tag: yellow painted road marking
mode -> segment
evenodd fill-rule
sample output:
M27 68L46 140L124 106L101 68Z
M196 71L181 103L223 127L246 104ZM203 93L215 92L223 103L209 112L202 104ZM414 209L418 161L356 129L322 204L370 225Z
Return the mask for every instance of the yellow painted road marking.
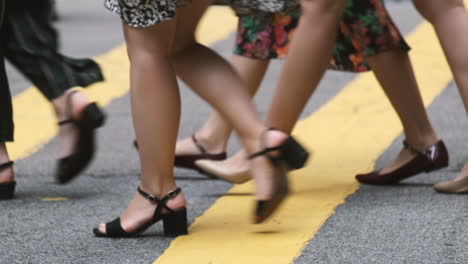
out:
M373 168L377 157L383 152L402 131L397 117L371 73L367 73L359 76L339 94L310 117L300 122L295 129L295 134L305 145L314 150L314 158L310 165L292 175L294 193L269 223L259 226L249 224L252 208L247 205L252 203L252 196L225 195L191 225L189 236L178 237L155 263L160 264L189 263L193 264L202 263L222 264L235 263L290 263L300 254L302 249L331 215L337 206L344 203L345 198L356 191L360 185L353 179L356 173L368 171ZM414 48L411 54L419 77L426 104L430 104L447 86L452 79L450 72L431 27L427 24L422 24L407 38ZM253 187L250 183L234 187L229 193L253 193Z
M45 198L41 198L40 201L47 202L53 202L66 201L70 199L66 197L43 197Z
M377 83L370 74L363 74L349 85L338 95L312 116L300 122L295 131L300 140L315 151L314 159L308 167L292 175L294 194L285 204L283 209L267 224L259 226L250 225L248 221L251 211L246 205L252 203L252 197L227 195L218 200L212 207L191 226L190 235L175 239L168 250L155 263L186 263L188 259L193 263L291 263L301 250L345 198L357 190L358 186L353 177L355 173L370 170L374 165L375 160L401 132L400 124ZM16 130L16 144L10 144L9 148L14 159L23 158L36 150L56 134L55 118L47 103L35 89L29 89L14 98ZM444 89L451 80L451 75L429 25L424 24L415 31L408 40L416 47L412 54L418 76L426 77L420 79L425 101L428 105ZM98 58L108 79L105 83L98 84L86 90L87 94L102 105L107 105L114 99L122 96L128 92L128 64L124 45ZM213 26L200 35L203 43L211 43L224 37L235 28L235 20L226 9L217 8L211 11L212 18L206 18L206 26ZM229 193L251 193L253 189L250 183L234 187Z
M36 151L56 135L57 131L57 126L54 114L50 105L35 88L30 88L13 98L15 127L15 142L7 145L12 159L17 160L28 156ZM129 89L129 64L127 58L125 46L122 45L103 55L95 58L102 67L104 74L107 78L106 82L96 84L84 90L84 91L91 99L97 101L102 107L110 104L113 100L121 97L127 93ZM202 22L203 29L198 35L198 39L203 43L208 45L225 38L231 32L236 28L237 23L230 9L221 7L215 7L210 10ZM222 29L219 25L223 25Z

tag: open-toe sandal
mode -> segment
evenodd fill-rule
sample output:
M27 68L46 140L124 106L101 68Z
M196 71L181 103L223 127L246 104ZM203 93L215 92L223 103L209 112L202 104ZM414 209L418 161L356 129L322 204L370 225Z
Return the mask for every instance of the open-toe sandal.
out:
M98 237L125 238L135 237L139 235L156 223L161 220L163 220L164 236L174 237L176 236L188 234L187 221L187 211L185 207L175 210L168 207L166 203L177 196L181 191L180 187L171 191L161 199L145 192L138 186L138 193L153 203L158 204L150 221L132 232L127 232L122 227L120 217L106 224L106 233L102 233L98 228L93 229L94 234ZM168 212L163 214L163 209L167 210Z
M59 122L59 126L66 125L74 125L78 130L78 138L74 146L74 152L69 156L59 159L56 175L56 182L60 184L65 184L71 181L89 165L95 153L95 130L103 125L105 120L105 116L103 112L96 103L89 103L82 111L79 118L72 118L72 109L71 96L79 91L73 91L68 94L67 101L67 107L68 119Z
M275 172L273 176L273 194L271 198L267 200L256 200L256 207L253 221L257 224L262 222L272 215L289 193L288 179L287 176L288 171L302 168L305 164L309 157L309 152L305 149L290 135L285 142L279 146L276 147L266 148L249 156L249 160L261 156L266 156L275 167ZM279 152L275 155L271 152Z

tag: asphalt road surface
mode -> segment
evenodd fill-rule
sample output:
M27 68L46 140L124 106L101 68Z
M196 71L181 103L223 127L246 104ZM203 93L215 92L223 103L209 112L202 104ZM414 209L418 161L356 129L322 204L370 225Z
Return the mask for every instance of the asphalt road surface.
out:
M16 199L0 203L0 263L154 263L169 246L173 239L161 237L161 227L157 226L138 239L111 240L94 238L91 231L98 223L115 218L134 195L140 172L137 154L131 143L134 138L129 107L129 93L107 105L108 123L99 133L99 149L94 164L78 179L65 187L53 184L53 173L57 144L56 139L46 144L36 152L17 162L16 171L18 184ZM442 195L433 191L432 184L454 177L468 158L467 138L468 122L455 85L451 83L428 108L431 120L439 134L445 141L451 154L449 167L434 173L416 176L397 186L385 187L363 186L345 201L297 255L295 263L468 263L468 195ZM59 1L60 20L57 24L61 34L63 51L75 57L101 55L123 43L119 19L105 10L100 0ZM175 169L175 175L189 202L189 221L192 222L233 186L223 181L209 179L192 171ZM182 84L183 112L179 138L187 137L197 129L208 116L211 109ZM302 115L309 116L337 95L356 75L348 73L329 72ZM392 1L387 4L395 20L405 34L409 34L422 20L409 1ZM282 65L282 61L274 61L271 66L256 101L262 114L266 111ZM10 67L8 71L13 94L18 95L32 85ZM385 166L401 148L402 138L400 135L377 161L376 167ZM228 38L214 44L213 48L224 56L229 57L235 39L232 33ZM239 148L238 140L233 140L229 148L231 154ZM66 197L64 201L46 201L58 197ZM431 76L417 76L422 79Z

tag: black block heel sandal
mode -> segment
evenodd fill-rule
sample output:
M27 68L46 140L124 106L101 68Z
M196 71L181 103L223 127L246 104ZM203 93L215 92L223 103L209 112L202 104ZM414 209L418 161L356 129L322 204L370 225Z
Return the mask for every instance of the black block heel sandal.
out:
M0 200L8 200L13 198L15 196L14 195L16 184L15 180L10 182L8 182L0 183ZM13 160L9 162L2 164L0 164L0 171L12 167L14 164Z
M287 175L288 171L302 168L305 164L309 157L309 152L305 149L290 135L282 145L275 147L265 149L249 156L250 159L265 155L273 164L276 168L274 176L274 189L273 196L268 200L257 200L254 218L254 223L257 224L262 222L272 215L289 193L289 188ZM280 151L278 155L271 155L271 153L276 151Z
M143 226L132 232L127 232L121 227L120 217L106 224L106 233L100 232L98 228L93 229L95 236L99 237L122 238L126 238L135 237L141 234L158 221L163 220L164 236L174 237L188 234L187 221L187 212L185 207L177 210L173 210L166 205L167 202L177 196L181 191L180 187L170 192L167 195L160 199L152 195L145 192L138 187L139 194L150 201L158 204L151 220ZM163 214L162 213L163 208L170 212Z
M73 91L68 96L67 101L68 113L69 119L59 122L59 126L69 124L74 125L79 129L78 139L74 147L74 153L66 157L59 160L56 175L56 182L60 184L66 184L72 180L89 165L94 155L95 149L95 130L103 125L105 120L105 116L102 110L98 107L96 103L91 103L85 107L81 114L80 119L75 119L72 117L71 104L71 96L79 91Z

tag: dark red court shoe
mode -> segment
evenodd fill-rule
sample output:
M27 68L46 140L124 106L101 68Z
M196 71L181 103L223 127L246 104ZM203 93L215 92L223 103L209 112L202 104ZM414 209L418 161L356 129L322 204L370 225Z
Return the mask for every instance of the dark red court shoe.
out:
M420 151L407 143L405 140L403 143L404 147L417 155L413 159L401 167L389 173L381 174L380 171L373 172L366 174L360 174L355 177L360 182L365 184L384 185L395 184L405 179L416 175L422 172L426 172L426 173L443 168L448 166L449 160L448 162L449 155L446 146L441 139L437 143L429 147L423 151Z
M200 152L199 154L181 155L175 155L175 159L174 166L176 167L196 170L196 171L209 177L217 178L204 171L195 164L196 160L210 160L219 161L227 159L227 153L223 152L215 154L208 153L207 151L196 138L194 133L191 138L194 144ZM135 148L138 149L138 144L135 139L134 144Z

